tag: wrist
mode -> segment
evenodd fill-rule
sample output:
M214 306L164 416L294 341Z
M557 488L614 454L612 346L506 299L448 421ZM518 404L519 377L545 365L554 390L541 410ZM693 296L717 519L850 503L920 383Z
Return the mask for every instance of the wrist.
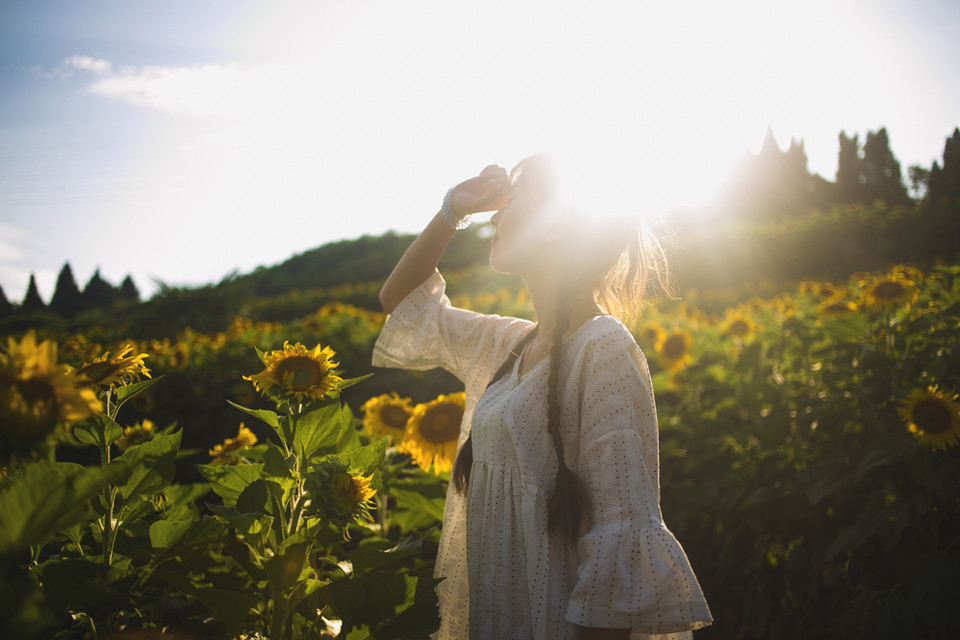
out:
M448 225L455 230L459 230L467 228L470 224L470 215L466 215L461 217L456 215L453 210L452 201L452 194L453 190L452 188L447 191L444 197L441 205L440 214Z

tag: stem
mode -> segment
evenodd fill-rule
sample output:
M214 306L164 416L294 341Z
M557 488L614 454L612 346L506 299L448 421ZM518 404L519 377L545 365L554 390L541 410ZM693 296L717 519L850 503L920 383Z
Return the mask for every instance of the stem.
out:
M114 511L116 492L115 487L109 486L104 489L104 496L107 506L102 535L103 555L103 563L109 567L112 563L112 558L116 537L116 531L114 527ZM107 467L111 461L110 442L105 442L101 451L101 467ZM107 415L114 420L116 411L111 411L111 394L108 388L105 397L105 402Z

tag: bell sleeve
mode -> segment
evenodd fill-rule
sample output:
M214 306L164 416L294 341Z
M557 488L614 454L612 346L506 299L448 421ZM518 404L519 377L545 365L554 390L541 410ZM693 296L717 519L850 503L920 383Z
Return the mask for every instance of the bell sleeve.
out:
M402 300L388 317L374 347L372 362L374 366L424 370L442 367L457 377L469 387L471 382L485 382L502 362L509 347L531 325L527 320L483 314L451 306L445 292L445 282L439 272L435 272Z
M633 638L674 634L708 626L713 620L684 550L663 522L659 502L657 419L651 381L645 358L625 328L606 334L587 355L582 375L580 446L577 469L590 497L591 524L577 544L577 578L566 612L567 621L586 627L634 629Z

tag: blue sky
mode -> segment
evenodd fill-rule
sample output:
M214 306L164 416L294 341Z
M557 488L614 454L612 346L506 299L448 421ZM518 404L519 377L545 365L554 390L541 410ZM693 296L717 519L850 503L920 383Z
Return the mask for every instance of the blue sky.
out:
M116 284L129 273L146 296L156 283L197 285L273 263L333 240L392 230L415 231L434 213L447 186L490 163L508 165L544 148L582 158L609 206L631 205L650 213L707 200L745 150L757 150L769 126L782 146L803 138L813 171L833 179L839 131L864 134L885 125L902 166L931 164L960 120L960 4L949 0L656 2L487 1L482 5L433 0L390 2L119 1L5 0L0 6L0 285L10 300L22 299L30 273L36 273L42 296L49 300L57 273L68 260L81 287L96 269Z

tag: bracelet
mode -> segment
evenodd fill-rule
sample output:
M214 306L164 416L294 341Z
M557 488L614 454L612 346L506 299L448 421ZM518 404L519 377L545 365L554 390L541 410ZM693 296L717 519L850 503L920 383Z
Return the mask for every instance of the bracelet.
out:
M457 218L452 210L451 200L452 188L446 192L443 199L440 211L443 218L449 226L455 230L461 230L469 227L471 222L469 214L461 218Z

